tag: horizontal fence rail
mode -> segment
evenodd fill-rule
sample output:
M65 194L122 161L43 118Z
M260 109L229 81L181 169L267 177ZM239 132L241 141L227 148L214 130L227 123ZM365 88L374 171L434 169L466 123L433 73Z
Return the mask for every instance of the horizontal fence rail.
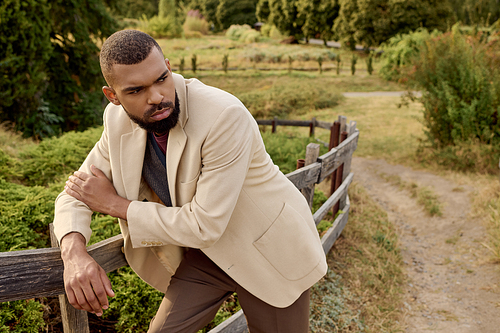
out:
M0 302L61 295L65 293L63 278L63 264L58 247L8 252L0 253ZM342 183L321 207L313 215L316 226L337 203L344 201L340 212L333 223L321 239L325 254L329 251L347 223L350 205L347 190L353 179L353 174L349 172L352 155L357 146L359 132L354 127L348 138L327 153L317 158L316 162L310 164L286 175L291 182L300 190L313 186L320 183L339 169L340 166L344 166L344 175ZM123 238L121 234L87 247L88 252L107 273L128 265L122 251L123 245ZM211 333L247 333L246 322L241 310L209 332ZM313 121L278 121L279 125L294 126L310 126L328 129L332 128L332 123ZM261 125L268 125L267 120Z

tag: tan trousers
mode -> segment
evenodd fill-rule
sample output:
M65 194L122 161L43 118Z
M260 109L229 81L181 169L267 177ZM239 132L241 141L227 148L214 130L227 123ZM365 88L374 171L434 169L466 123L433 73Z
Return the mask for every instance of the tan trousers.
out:
M243 310L251 333L307 333L309 325L309 290L305 291L296 302L286 308L276 308L258 299L240 286L199 250L195 249L189 249L174 276L156 315L152 320L148 333L160 332L165 333L195 333L207 325L215 316L219 308L226 299L236 291L240 304Z

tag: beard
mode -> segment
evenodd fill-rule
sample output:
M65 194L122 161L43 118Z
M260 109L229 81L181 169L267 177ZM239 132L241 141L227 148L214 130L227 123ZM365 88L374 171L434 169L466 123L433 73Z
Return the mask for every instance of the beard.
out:
M142 118L134 115L130 113L122 106L125 111L131 120L137 124L140 127L148 132L153 133L159 135L167 133L171 129L175 127L178 121L179 116L180 112L180 105L178 97L177 92L175 92L175 106L171 101L167 102L162 102L158 104L153 106L147 110ZM171 114L167 118L157 121L151 121L150 118L154 113L165 108L171 108L172 110Z

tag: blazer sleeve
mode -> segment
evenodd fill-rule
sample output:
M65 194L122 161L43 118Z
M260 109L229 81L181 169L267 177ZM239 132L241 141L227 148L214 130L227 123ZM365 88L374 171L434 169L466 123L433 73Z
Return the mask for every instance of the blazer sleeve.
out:
M69 195L64 191L57 196L55 203L54 232L59 242L67 234L71 232L80 232L85 238L87 244L90 238L91 234L90 222L91 223L92 210L85 204ZM109 106L105 109L104 116L104 128L100 139L95 145L79 169L79 170L91 175L90 166L92 163L97 167L111 180L111 171L109 159L108 142L108 133L105 119Z
M256 143L256 124L248 111L241 105L234 105L225 109L218 117L211 128L201 148L202 162L201 173L197 181L195 194L191 201L180 207L166 207L158 203L133 201L129 206L127 213L128 227L133 247L143 247L147 246L172 244L185 247L200 248L207 248L214 244L223 234L227 226L241 191L249 169Z

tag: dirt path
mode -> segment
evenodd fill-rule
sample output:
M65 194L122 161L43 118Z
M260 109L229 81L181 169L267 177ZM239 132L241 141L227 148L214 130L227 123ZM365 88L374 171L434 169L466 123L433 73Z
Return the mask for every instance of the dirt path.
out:
M500 332L500 272L497 266L487 263L488 255L486 248L480 243L486 239L484 228L480 222L470 219L469 214L472 209L469 198L474 189L464 186L458 186L452 182L427 172L415 171L407 167L391 165L382 160L371 160L354 157L352 167L356 181L364 186L372 197L387 211L389 218L398 228L402 252L409 281L407 288L405 305L408 313L406 320L407 332L417 332L430 331L459 333L464 332ZM421 186L428 186L438 195L443 207L443 217L430 217L407 191L381 177L382 174L399 176L405 182L414 182Z

